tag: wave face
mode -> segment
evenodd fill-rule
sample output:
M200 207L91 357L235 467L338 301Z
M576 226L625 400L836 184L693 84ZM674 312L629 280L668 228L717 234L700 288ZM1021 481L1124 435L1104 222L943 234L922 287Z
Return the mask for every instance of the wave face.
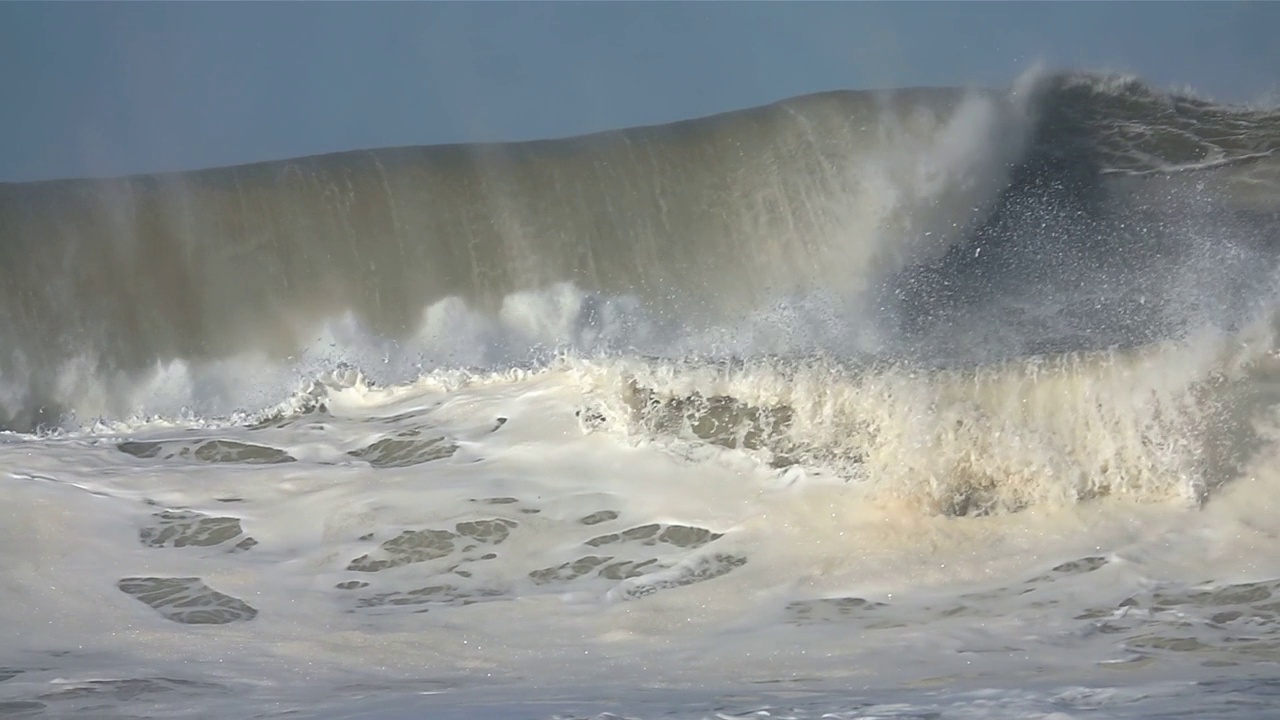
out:
M1030 354L1140 345L1208 323L1237 328L1255 314L1271 279L1280 159L1280 115L1158 93L1132 80L1058 75L1021 81L1009 91L938 89L822 93L698 120L549 141L379 149L174 174L0 185L0 426L18 430L150 413L216 414L263 407L286 386L347 361L384 382L404 382L431 368L526 362L536 348L681 357L833 354L841 358L893 358L935 366L994 362Z

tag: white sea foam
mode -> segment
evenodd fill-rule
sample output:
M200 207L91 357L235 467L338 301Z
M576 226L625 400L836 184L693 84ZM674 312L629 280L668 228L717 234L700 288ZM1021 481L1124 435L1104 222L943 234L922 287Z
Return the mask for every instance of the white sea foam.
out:
M1279 489L1271 434L1204 510L1129 494L981 517L940 516L899 494L877 492L876 478L846 478L816 466L772 468L755 452L632 428L620 435L592 421L600 396L630 376L659 384L630 365L573 361L547 370L431 374L410 385L372 388L348 376L329 384L321 408L255 427L167 423L41 439L6 436L0 446L10 521L2 524L6 594L0 624L14 630L0 661L16 677L0 684L0 700L57 716L104 706L121 715L142 707L171 714L196 705L239 716L273 705L314 717L412 713L485 717L621 714L705 717L765 710L777 717L887 716L927 712L1007 718L1094 711L1111 718L1188 701L1194 687L1167 683L1236 676L1231 667L1272 657L1269 600L1280 571L1266 540L1280 530L1269 504ZM734 391L754 402L789 400L800 418L808 411L768 373L728 375L668 374L663 393ZM1068 406L1140 402L1151 386L1113 397L1047 390ZM223 624L191 624L168 597L208 611ZM919 464L929 456L899 450L904 461ZM1240 684L1245 699L1266 691ZM1121 677L1127 689L1102 691ZM884 404L869 396L857 408Z

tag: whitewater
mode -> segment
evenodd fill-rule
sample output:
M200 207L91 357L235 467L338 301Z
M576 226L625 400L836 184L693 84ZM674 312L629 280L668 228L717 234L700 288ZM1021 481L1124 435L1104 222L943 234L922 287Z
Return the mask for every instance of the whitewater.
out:
M0 185L0 717L189 718L1272 718L1280 696L1280 109L1223 105L1116 76L1035 72L1002 89L924 88L829 92L667 125L524 143L383 148L180 173Z

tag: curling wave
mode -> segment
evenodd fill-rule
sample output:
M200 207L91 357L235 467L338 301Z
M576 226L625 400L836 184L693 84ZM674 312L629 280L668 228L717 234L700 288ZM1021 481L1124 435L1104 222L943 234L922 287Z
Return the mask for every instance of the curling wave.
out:
M997 362L1036 353L1097 350L1173 339L1205 324L1239 328L1266 306L1274 263L1280 114L1159 93L1133 80L1064 75L1022 79L1009 90L914 89L823 93L697 120L561 140L369 150L185 173L0 185L0 427L20 429L151 412L225 413L244 406L264 407L287 386L340 362L354 362L383 382L404 382L433 367L524 363L538 347L682 357L806 356L899 358L935 367Z

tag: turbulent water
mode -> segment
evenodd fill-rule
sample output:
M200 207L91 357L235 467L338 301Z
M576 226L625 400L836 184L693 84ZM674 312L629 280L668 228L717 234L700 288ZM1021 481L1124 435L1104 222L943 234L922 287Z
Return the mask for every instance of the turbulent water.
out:
M1223 106L1111 76L1024 77L1008 90L837 91L675 124L530 143L378 149L185 173L0 185L0 645L0 717L289 717L1268 718L1280 693L1280 283L1280 110Z

